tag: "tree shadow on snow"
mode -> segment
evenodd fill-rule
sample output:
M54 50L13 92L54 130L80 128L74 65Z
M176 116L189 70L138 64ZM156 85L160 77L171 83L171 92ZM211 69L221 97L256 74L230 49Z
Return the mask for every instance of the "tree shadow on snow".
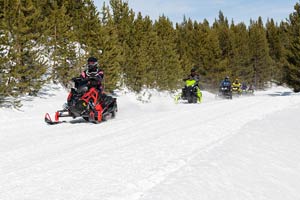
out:
M60 89L62 88L56 85L49 85L44 87L38 92L37 96L41 98L46 99L46 98L56 96L55 92Z
M276 96L274 97L279 96L290 96L294 93L292 92L274 92L276 93L268 94L270 96Z

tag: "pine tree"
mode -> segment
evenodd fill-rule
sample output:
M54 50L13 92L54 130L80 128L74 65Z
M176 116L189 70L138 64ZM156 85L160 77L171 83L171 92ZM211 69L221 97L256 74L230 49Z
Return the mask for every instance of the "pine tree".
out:
M118 32L118 36L121 42L128 43L130 39L132 29L135 16L135 14L132 9L129 8L128 3L129 2L125 2L122 0L110 0L110 4L112 9L112 12L114 23L117 28Z
M232 75L233 74L232 69L232 43L231 45L232 38L231 33L229 28L229 24L227 18L223 15L222 11L219 11L219 16L218 20L215 21L213 25L213 28L217 33L218 34L219 46L221 50L221 54L220 67L224 69L226 74L228 75Z
M147 64L146 59L147 53L145 47L145 39L143 36L143 18L141 14L142 13L138 13L137 18L134 22L133 26L131 44L131 53L129 58L128 59L128 67L126 75L127 75L127 85L135 91L138 92L141 90L144 85L144 78L146 74L146 68Z
M156 78L158 87L161 89L165 89L170 90L177 89L180 83L183 76L182 68L181 67L179 57L176 50L176 33L173 27L172 23L168 18L164 16L160 16L158 20L154 24L154 29L157 33L158 37L158 44L160 48L159 52L157 52L161 59L155 64L158 70L156 74L157 76Z
M4 9L5 3L4 5L4 0L1 0L0 3L0 20L1 22L4 18ZM2 28L1 25L0 27Z
M158 59L157 52L159 52L158 37L156 33L153 29L153 23L147 15L144 19L141 14L142 13L138 13L137 17L134 22L132 33L131 44L131 53L128 59L128 63L127 78L128 83L134 91L138 92L144 87L150 88L153 87L157 84L156 79L158 69L156 68Z
M0 18L0 62L0 106L4 103L5 99L9 96L10 93L12 88L8 88L6 84L9 78L9 73L8 75L9 67L8 69L9 66L7 53L9 48L8 45L9 39L8 41L8 36L7 31L5 31L3 24L3 20L4 22L2 15Z
M279 33L280 41L283 47L282 48L282 56L280 62L279 71L281 71L281 74L278 76L279 78L278 82L283 84L288 82L289 76L288 66L289 64L287 60L287 56L289 51L288 49L290 48L289 46L290 42L288 30L289 25L288 21L282 22L284 21L281 21L279 27Z
M46 43L45 43L49 50L52 69L52 78L54 81L58 81L67 86L69 82L69 80L77 74L79 70L74 66L76 62L75 45L74 46L75 37L74 32L71 27L72 26L71 22L71 18L66 14L66 9L64 4L60 8L55 1L47 6L52 8L47 19L47 28L44 32L44 36L46 39Z
M249 36L247 28L245 24L244 23L240 23L236 25L232 22L230 29L232 34L232 56L231 60L232 66L232 73L233 77L237 77L239 78L241 82L245 82L249 84L252 84L252 70L253 70L250 64L250 60L249 41Z
M291 15L290 13L288 24L287 31L289 39L289 43L287 49L287 57L288 65L286 66L287 84L293 88L295 92L300 92L300 39L300 4L298 2L294 7L294 11Z
M267 39L268 41L270 51L270 55L272 59L273 63L271 67L271 72L272 80L277 80L278 82L282 82L283 78L282 76L283 72L283 70L282 66L283 66L285 61L284 56L284 49L283 45L281 41L282 36L280 35L280 31L279 27L276 26L273 19L267 21L266 26Z
M160 55L156 52L160 52L159 39L159 37L154 29L153 23L149 16L146 16L143 21L143 41L142 45L145 52L146 52L146 56L144 61L146 64L145 74L144 79L144 85L149 88L156 88L158 87L156 79L158 71L159 71L157 63L159 63Z
M199 24L195 22L194 25L195 30L194 35L193 59L193 63L195 63L201 76L200 79L200 85L208 89L212 89L218 86L220 80L224 77L227 72L225 67L220 64L222 56L222 51L220 47L219 38L218 40L219 35L217 29L211 29L207 20L204 20L204 22Z
M195 63L193 63L193 53L195 50L195 48L193 48L194 32L194 26L192 21L189 17L188 21L184 16L183 22L180 24L176 24L176 45L177 53L179 56L180 61L182 70L186 73L188 73L189 72L191 68L195 66Z
M123 57L122 56L122 49L119 43L118 38L116 27L114 25L113 21L112 16L109 11L109 8L104 4L102 8L101 26L98 32L99 36L99 46L103 52L102 53L99 58L99 63L104 71L104 76L103 85L106 91L111 91L117 88L122 84L120 83L121 77L121 65Z
M110 0L110 3L112 11L112 18L117 31L119 41L118 41L121 46L122 50L122 59L120 64L122 72L122 78L121 82L127 84L128 84L128 74L130 74L130 69L131 69L129 57L130 59L132 52L132 36L133 26L135 15L135 14L132 9L130 9L127 2L123 2L122 0Z
M46 68L42 59L39 55L39 45L38 41L40 34L35 30L39 24L39 17L41 14L39 10L33 6L32 0L25 0L23 1L17 0L5 2L4 19L4 28L7 32L10 38L8 44L10 47L8 54L8 59L12 61L8 69L9 78L6 86L14 91L9 94L16 96L23 94L35 95L41 87L45 81L41 76L45 74Z
M263 26L263 24L260 16L257 21L252 21L251 19L249 30L249 45L251 64L253 66L252 77L253 75L253 80L255 87L261 88L265 88L265 83L271 80L271 59L269 55L269 50L266 36L266 32Z
M98 57L100 54L99 49L100 51L101 47L99 47L99 40L100 40L98 31L99 31L101 24L99 16L99 13L91 0L83 0L84 4L81 22L81 29L82 33L78 39L79 42L84 45L84 49L87 53L89 56L93 56Z
M87 31L84 27L84 22L87 18L87 15L89 15L89 13L85 13L85 7L84 0L64 0L65 2L66 11L66 15L70 17L71 21L72 27L71 27L74 32L75 35L76 53L77 60L73 64L78 72L79 73L84 69L83 67L86 63L86 59L88 56L88 52L86 52L85 37L84 36L88 30ZM61 1L57 1L58 6Z

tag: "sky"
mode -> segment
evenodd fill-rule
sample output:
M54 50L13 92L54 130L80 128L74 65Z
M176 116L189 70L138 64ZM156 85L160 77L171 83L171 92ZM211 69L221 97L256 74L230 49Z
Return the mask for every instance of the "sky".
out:
M211 23L217 18L220 10L222 11L224 15L230 21L233 19L235 23L243 22L248 25L251 19L257 20L260 15L265 23L268 18L273 18L276 22L285 21L294 10L294 5L300 1L294 0L150 0L128 0L129 5L136 13L141 12L143 16L149 15L152 20L156 20L160 16L164 14L166 16L174 23L178 22L179 23L183 21L183 16L201 22L206 18ZM95 5L99 8L101 8L104 2L108 5L110 0L94 0Z

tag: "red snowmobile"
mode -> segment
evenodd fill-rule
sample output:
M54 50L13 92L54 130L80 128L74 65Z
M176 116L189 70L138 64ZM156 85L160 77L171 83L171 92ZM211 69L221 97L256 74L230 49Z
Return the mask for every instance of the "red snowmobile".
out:
M110 118L114 118L118 110L117 107L117 103L116 98L113 97L100 92L94 87L93 82L98 81L93 78L84 79L80 78L73 78L72 80L75 84L75 88L72 88L68 96L67 102L64 106L64 110L58 110L55 114L55 118L53 122L48 112L45 115L45 122L49 124L55 124L67 122L68 121L60 121L60 118L65 117L73 117L71 118L82 117L86 121L96 123L103 121L105 121Z

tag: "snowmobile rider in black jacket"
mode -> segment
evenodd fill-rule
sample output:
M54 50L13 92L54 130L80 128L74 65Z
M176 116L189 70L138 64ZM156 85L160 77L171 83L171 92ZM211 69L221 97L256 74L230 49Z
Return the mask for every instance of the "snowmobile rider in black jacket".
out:
M197 83L197 86L199 81L200 77L199 79L199 74L196 73L196 69L194 68L192 68L189 75L185 78L184 77L183 81L190 80L194 79Z
M182 80L184 81L191 80L195 80L196 82L195 86L197 87L197 101L199 104L202 100L202 94L199 87L199 79L200 81L199 75L200 74L196 73L196 69L197 68L193 67L190 72L190 73L187 77ZM185 93L185 89L187 88L184 88L182 92Z
M104 77L104 72L98 66L98 62L97 58L93 57L89 57L87 61L87 70L83 71L80 76L83 80L88 80L88 86L90 87L94 87L99 90L100 93L103 93L102 82L102 81ZM92 78L94 79L89 80L87 79Z
M87 66L86 64L87 69L81 72L80 76L78 77L72 78L72 79L75 83L75 88L78 90L81 86L86 85L88 86L88 88L94 87L95 88L98 90L99 97L105 96L102 85L102 81L104 77L104 72L98 66L98 60L94 57L89 57L87 61ZM67 106L71 106L74 93L76 93L76 91L75 90L71 90L71 94L70 96L69 94Z

